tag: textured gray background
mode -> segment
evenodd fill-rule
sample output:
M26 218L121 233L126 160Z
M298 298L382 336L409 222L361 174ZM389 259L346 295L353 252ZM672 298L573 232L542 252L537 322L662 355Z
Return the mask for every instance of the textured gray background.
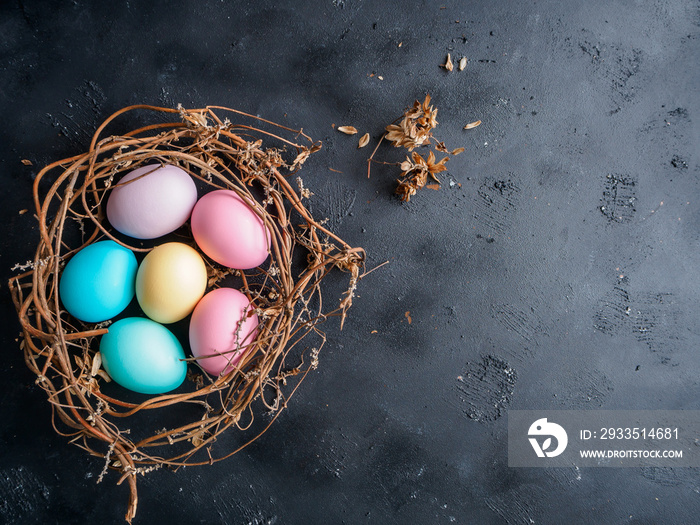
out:
M343 332L335 319L324 326L329 338L319 369L304 383L286 411L261 440L231 460L212 466L157 473L140 480L138 523L619 523L698 522L700 478L693 469L508 469L506 439L507 409L699 409L698 247L700 238L699 4L696 0L608 1L383 2L328 0L289 2L95 2L4 1L0 6L0 129L2 346L0 377L0 521L11 523L117 523L126 511L126 486L115 487L116 474L95 485L103 462L88 457L52 432L48 404L24 365L16 340L19 329L6 286L11 267L32 257L37 238L31 210L31 180L43 164L84 151L96 126L113 111L131 103L195 107L224 104L299 128L325 145L303 168L307 186L316 193L311 205L349 243L366 247L369 267L391 261L364 280ZM428 91L439 109L436 135L451 147L465 146L467 152L450 160L441 190L424 189L407 205L393 196L395 168L377 165L368 181L364 161L387 124ZM372 146L358 151L357 140L334 131L331 125L352 125L372 136ZM470 60L465 71L448 73L440 67L447 53ZM387 161L403 160L399 151L386 146L376 156ZM479 118L484 124L466 132L462 126ZM340 279L329 287L329 297L340 291Z

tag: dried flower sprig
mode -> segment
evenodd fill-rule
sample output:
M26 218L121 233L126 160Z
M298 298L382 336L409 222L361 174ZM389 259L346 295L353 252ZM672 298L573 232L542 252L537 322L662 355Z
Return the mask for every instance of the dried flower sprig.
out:
M450 151L444 143L434 139L433 132L437 125L437 109L431 103L431 97L428 93L423 102L416 100L411 108L406 110L401 118L386 127L386 132L379 141L368 161L368 177L369 179L372 162L397 165L402 169L395 192L405 203L421 189L426 186L429 178L440 184L436 174L446 170L445 163L450 159L448 155L437 161L434 151L430 151L427 156L422 156L413 150L419 147L433 145L435 150L454 156L464 152L464 148L457 148ZM374 156L383 139L387 139L396 147L402 147L412 153L401 164L375 161Z
M400 164L402 172L395 193L400 196L402 201L408 202L413 195L420 189L426 186L429 177L439 184L441 183L436 174L447 170L445 164L450 158L446 156L436 162L436 156L431 150L426 160L415 151L411 154L411 158L407 157L405 161Z
M437 114L437 110L430 105L431 98L429 93L422 104L416 100L412 108L405 112L399 124L393 124L389 125L385 128L387 132L385 138L393 143L394 147L404 147L411 151L417 147L421 146L428 142L432 137L432 130L436 127L438 123L436 119Z

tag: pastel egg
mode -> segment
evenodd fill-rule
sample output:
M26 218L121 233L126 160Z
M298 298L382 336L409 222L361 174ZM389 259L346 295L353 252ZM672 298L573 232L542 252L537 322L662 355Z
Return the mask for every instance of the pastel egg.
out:
M271 237L262 220L244 200L231 190L215 190L201 197L192 211L191 221L192 233L197 244L204 253L215 261L225 266L242 270L254 268L260 265L267 259L270 247Z
M182 384L186 376L187 368L184 351L176 336L162 325L148 319L131 317L122 319L112 324L99 343L103 367L114 381L127 389L144 394L160 394L171 391Z
M80 250L68 261L61 275L59 285L59 296L64 307L70 314L82 321L94 323L105 321L115 316L124 310L133 298L135 291L135 280L138 264L133 252L110 239L91 244Z
M171 165L150 164L136 169L125 175L112 190L107 202L106 212L109 222L118 231L136 239L153 239L174 231L187 221L197 200L197 189L191 176L179 167Z
M249 349L248 345L254 341L257 334L258 316L251 312L254 308L245 295L239 291L231 288L218 288L206 294L195 308L190 321L189 338L192 354L198 358L198 362L205 371L216 376L231 370Z
M138 302L145 314L154 321L166 324L178 321L190 314L205 292L207 283L207 271L203 259L195 249L183 243L172 242L157 246L147 254L138 269L136 277L135 291Z

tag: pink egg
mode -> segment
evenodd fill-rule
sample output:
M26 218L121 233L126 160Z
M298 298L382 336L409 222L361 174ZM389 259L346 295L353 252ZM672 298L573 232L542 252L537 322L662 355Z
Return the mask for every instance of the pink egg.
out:
M250 349L245 347L253 342L257 334L258 318L256 314L249 315L254 308L243 293L231 288L218 288L206 294L199 302L192 313L189 330L189 339L193 357L215 356L197 360L203 369L210 374L217 376L234 368L244 354Z
M242 270L254 268L262 264L268 257L271 239L269 232L260 218L241 197L231 190L216 190L205 195L199 199L192 212L191 221L192 233L197 244L204 253L215 261L225 266Z

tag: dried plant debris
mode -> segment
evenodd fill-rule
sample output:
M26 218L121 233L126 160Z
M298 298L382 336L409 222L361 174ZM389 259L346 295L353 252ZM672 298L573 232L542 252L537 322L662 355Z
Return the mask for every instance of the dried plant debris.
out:
M404 111L403 115L385 128L385 133L368 159L368 179L370 175L372 162L395 165L401 167L401 176L397 181L398 185L395 192L403 201L408 202L421 188L428 187L438 190L440 182L436 174L446 170L445 163L453 156L463 153L465 148L461 147L450 150L444 143L434 138L433 131L437 125L437 109L431 103L431 95L427 93L423 102L416 100L412 106ZM384 138L395 147L405 149L412 154L404 161L399 163L382 162L374 160L374 156ZM355 135L359 131L353 126L340 126L337 130L348 135ZM358 149L367 146L370 140L370 133L366 133L358 140ZM432 146L435 151L429 151L427 155L417 154L414 149ZM448 53L446 62L443 66L451 72L454 66ZM482 124L479 120L466 125L463 129L470 129ZM466 66L466 56L459 61L460 70ZM440 152L446 155L437 160L435 152ZM429 177L437 184L427 185Z
M355 127L351 126L341 126L336 129L344 134L353 135L358 133L358 131Z
M445 162L450 158L446 156L436 162L436 156L431 150L426 160L415 151L400 165L402 172L395 193L404 201L409 201L412 196L416 194L417 190L426 186L429 177L439 184L440 180L436 176L436 174L446 170Z
M437 174L447 169L445 163L450 159L449 155L458 155L466 150L462 147L450 150L445 143L434 139L433 132L437 125L437 109L431 103L431 97L428 93L423 102L416 100L411 108L406 110L401 118L386 127L386 132L368 160L368 178L372 162L377 162L373 158L383 139L390 141L394 147L401 147L412 153L403 162L394 164L400 166L401 172L395 192L403 201L407 202L422 188L427 186L430 178L436 183L440 184ZM432 146L435 151L431 151L426 155L415 152L415 148ZM435 152L440 152L446 154L441 159L437 160ZM432 184L428 186L435 190L438 186ZM393 163L378 162L384 165ZM451 62L448 54L448 62Z
M436 119L437 111L431 104L430 106L431 98L428 93L423 103L415 101L413 107L405 112L399 124L393 124L389 125L385 128L387 132L385 138L393 143L394 147L403 147L410 151L429 142L432 137L432 130L436 127L438 123Z
M454 67L453 63L451 59L451 56L448 52L445 63L440 66L444 68L449 72L453 71Z

